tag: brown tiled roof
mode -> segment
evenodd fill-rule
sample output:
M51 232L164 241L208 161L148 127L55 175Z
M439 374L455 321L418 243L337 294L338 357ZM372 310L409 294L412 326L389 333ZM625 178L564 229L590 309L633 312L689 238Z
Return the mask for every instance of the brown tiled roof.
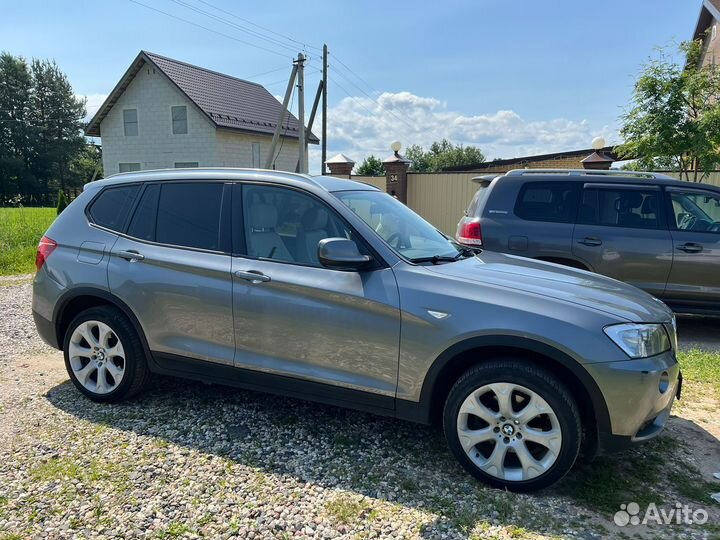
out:
M205 114L216 127L272 135L279 119L282 104L260 84L240 79L142 50L138 56L87 127L86 134L92 136L100 136L100 123L143 65L148 62L162 73L192 102ZM280 134L292 138L299 138L299 121L290 113L286 118ZM309 138L309 142L316 143L320 140L312 133Z

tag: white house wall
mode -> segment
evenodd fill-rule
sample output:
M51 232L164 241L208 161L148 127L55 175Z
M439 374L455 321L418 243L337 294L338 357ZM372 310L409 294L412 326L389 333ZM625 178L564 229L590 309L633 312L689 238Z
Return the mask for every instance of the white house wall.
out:
M219 129L216 133L216 156L217 166L226 167L253 167L252 147L254 142L260 145L260 160L259 167L263 168L269 152L272 137L264 135L254 135ZM294 172L298 161L298 139L280 139L278 142L275 153L278 157L275 162L275 169Z
M171 84L162 74L146 64L138 73L103 120L100 127L101 131L104 170L106 176L119 172L119 163L140 163L141 170L164 168L172 168L176 162L198 162L199 166L213 166L215 161L215 128L204 115L195 108L184 95ZM188 133L172 135L171 106L187 105ZM138 110L138 136L124 136L123 109L134 109Z
M100 127L102 144L104 172L106 176L119 173L119 163L140 163L140 170L172 168L178 163L197 162L199 167L253 167L253 143L260 144L260 167L264 167L272 136L248 134L217 128L187 98L158 71L146 64L138 73L103 120ZM281 139L278 143L279 154L276 160L276 169L295 172L298 156L298 139ZM172 135L171 106L187 105L188 134ZM138 136L124 136L123 113L124 109L138 109Z

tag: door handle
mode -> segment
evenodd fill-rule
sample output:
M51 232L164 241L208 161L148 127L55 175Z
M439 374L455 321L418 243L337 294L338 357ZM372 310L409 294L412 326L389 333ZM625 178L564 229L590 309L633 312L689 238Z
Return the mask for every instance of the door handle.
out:
M600 238L596 237L586 237L583 239L578 241L578 243L588 246L598 246L602 245L602 242Z
M140 253L134 250L124 250L118 251L115 254L121 258L131 262L142 261L145 257Z
M677 249L683 251L687 253L698 253L703 251L703 246L699 244L695 243L687 243L685 244L677 247Z
M238 278L248 281L251 283L256 284L266 282L270 282L271 278L259 271L255 270L251 270L243 271L239 270L234 272L234 275Z

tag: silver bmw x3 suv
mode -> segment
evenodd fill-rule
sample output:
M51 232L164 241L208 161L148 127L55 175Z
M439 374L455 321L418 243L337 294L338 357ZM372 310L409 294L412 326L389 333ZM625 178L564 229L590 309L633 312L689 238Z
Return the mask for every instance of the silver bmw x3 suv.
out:
M116 402L140 392L152 374L166 374L275 393L374 412L416 422L441 423L451 452L472 475L494 486L525 492L554 484L571 469L580 451L589 456L653 438L662 430L681 385L673 315L663 303L632 286L585 271L509 255L470 249L454 242L397 200L369 185L330 177L315 177L270 171L230 169L191 169L123 174L89 184L51 226L39 246L32 308L38 332L48 344L63 350L67 372L78 390L93 401Z

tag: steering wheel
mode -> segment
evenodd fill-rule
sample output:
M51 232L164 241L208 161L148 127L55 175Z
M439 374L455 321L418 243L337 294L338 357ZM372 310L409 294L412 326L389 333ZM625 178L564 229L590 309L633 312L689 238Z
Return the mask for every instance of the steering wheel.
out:
M392 234L387 238L386 242L393 247L399 249L404 243L404 236L401 232L397 232Z
M678 224L678 229L683 230L692 230L698 218L694 215L689 213L684 213Z

